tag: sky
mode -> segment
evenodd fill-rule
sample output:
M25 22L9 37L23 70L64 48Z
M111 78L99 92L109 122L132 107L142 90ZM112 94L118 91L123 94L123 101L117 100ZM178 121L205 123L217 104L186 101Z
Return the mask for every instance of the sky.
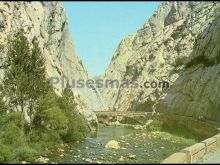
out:
M154 12L157 8L161 2L142 2L137 2L64 2L65 9L67 14L68 22L69 29L73 39L74 44L77 54L89 72L91 76L94 76L104 74L105 71L110 63L111 59L119 44L121 40L130 34L135 32L142 27L147 20Z

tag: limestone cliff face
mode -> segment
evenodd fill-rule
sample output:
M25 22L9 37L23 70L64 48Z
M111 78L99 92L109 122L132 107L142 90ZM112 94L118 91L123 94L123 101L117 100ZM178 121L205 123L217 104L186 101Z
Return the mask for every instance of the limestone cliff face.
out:
M190 55L189 59L182 63L185 67L180 73L178 79L173 83L173 87L167 92L165 97L159 101L158 106L158 110L166 113L170 113L179 114L187 116L191 116L208 120L212 120L220 122L220 105L219 101L220 97L220 76L219 78L220 70L220 7L218 6L215 11L215 13L204 12L200 12L201 16L214 17L210 22L204 22L204 24L207 24L201 33L197 37L191 54Z
M105 98L109 108L111 109L115 108L120 111L133 110L140 110L151 111L156 108L157 111L169 112L184 115L197 117L201 115L211 119L215 119L217 115L220 116L219 108L219 92L220 92L218 75L220 58L219 38L220 30L220 3L216 2L163 2L149 20L145 23L143 27L135 33L122 40L115 53L109 66L104 75L105 79L136 80L141 84L145 81L168 81L171 85L171 89L163 89L159 88L155 89L151 88L128 89L124 88L103 90L102 93Z
M88 73L84 67L81 61L76 54L74 47L73 42L69 33L68 26L67 18L64 9L63 4L59 2L0 2L0 43L1 47L0 52L0 56L3 57L6 55L7 49L7 37L12 36L19 30L23 29L25 34L30 42L37 40L41 49L46 60L46 66L48 77L64 77L69 80L86 79L88 78ZM89 88L85 88L79 89L73 88L74 95L76 96L76 100L83 109L92 109L101 109L103 108L97 91ZM55 86L56 93L60 94L62 89L61 84L60 83ZM3 70L1 70L1 80L3 76Z

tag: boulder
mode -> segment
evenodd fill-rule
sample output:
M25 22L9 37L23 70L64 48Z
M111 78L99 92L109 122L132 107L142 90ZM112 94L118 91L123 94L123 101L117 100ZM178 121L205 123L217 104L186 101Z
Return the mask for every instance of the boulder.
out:
M136 157L136 155L130 154L128 156L129 159L135 159Z
M119 143L115 140L110 140L105 146L105 148L110 149L120 149Z
M45 157L40 156L40 157L35 160L36 163L48 163L49 159Z

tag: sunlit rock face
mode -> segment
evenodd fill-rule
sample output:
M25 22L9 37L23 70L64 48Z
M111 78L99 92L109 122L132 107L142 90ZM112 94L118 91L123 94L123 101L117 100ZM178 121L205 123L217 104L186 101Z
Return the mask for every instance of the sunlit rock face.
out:
M163 2L158 8L151 18L146 22L142 28L135 33L122 40L116 51L108 68L105 73L104 78L107 79L129 80L130 81L135 80L142 84L146 81L167 81L171 84L169 89L156 88L128 89L124 88L114 89L106 89L102 90L102 94L106 101L108 109L115 109L119 111L136 110L152 111L153 110L198 117L203 116L210 119L215 120L220 116L219 105L220 89L218 84L220 80L218 75L220 58L219 36L220 32L220 3L216 2Z
M81 61L76 54L73 43L68 28L68 23L66 15L63 4L60 2L0 2L0 56L5 57L7 50L7 41L8 37L11 37L21 29L23 29L25 34L30 42L37 40L41 49L42 53L46 60L47 77L51 77L58 77L60 80L62 76L63 78L71 80L84 79L88 79L88 73L84 67ZM90 109L101 110L103 107L102 103L100 99L99 93L96 89L84 88L72 88L75 96L75 101L78 102L79 109ZM60 94L62 90L62 84L61 82L54 85L54 87L57 93ZM3 69L0 70L1 80L3 77Z

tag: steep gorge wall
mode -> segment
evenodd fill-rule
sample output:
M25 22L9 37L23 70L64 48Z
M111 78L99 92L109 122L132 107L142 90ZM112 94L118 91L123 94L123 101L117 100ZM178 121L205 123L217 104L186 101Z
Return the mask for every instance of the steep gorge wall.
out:
M4 58L7 52L7 43L8 37L11 37L21 29L23 29L25 34L30 42L37 40L41 49L42 53L46 60L47 77L57 77L59 78L64 77L70 80L84 79L88 79L89 75L75 51L72 39L68 29L68 24L66 14L62 3L58 2L41 2L0 2L0 57L3 58L1 62L4 61ZM99 94L96 89L84 88L72 88L76 99L75 100L78 104L80 109L95 109L102 110L103 106ZM58 94L60 94L62 90L61 82L55 85L55 89ZM3 77L3 71L1 68L0 72L1 80ZM87 112L85 115L91 118L92 114ZM86 112L82 110L83 113Z
M165 98L161 100L158 105L158 109L163 112L169 113L180 114L187 116L191 116L203 119L204 120L214 120L220 123L220 106L219 102L220 96L219 91L220 93L220 77L219 79L220 70L220 15L217 15L211 23L200 33L196 39L196 43L194 46L193 51L190 55L189 59L184 63L185 67L180 73L179 78L173 83L173 87L167 92ZM218 7L218 12L220 9Z
M136 89L123 88L115 89L113 88L101 89L101 97L98 90L89 88L73 89L77 101L82 109L107 110L105 107L119 111L136 110L152 111L152 109L163 112L210 119L213 120L219 120L219 82L218 74L219 64L219 27L220 4L217 2L163 2L154 14L144 25L140 30L122 40L116 51L108 68L102 77L105 79L130 80L137 80L142 86L144 81L168 81L171 85L171 89L156 89L150 88L146 89L142 88ZM88 79L89 75L75 51L73 43L69 33L66 15L62 3L56 2L0 2L0 56L5 57L7 50L7 36L13 36L19 29L23 29L30 42L34 40L38 41L46 61L48 77L64 77L70 80L75 79ZM57 93L61 93L62 88L60 83L55 86ZM2 79L4 70L0 70L0 78ZM85 115L91 118L91 113L85 113Z
M207 118L213 120L219 120L220 113L219 108L219 79L218 75L219 69L219 51L220 7L220 3L216 2L163 2L149 20L145 23L143 27L135 33L122 40L115 53L109 66L104 75L104 79L135 80L142 84L146 81L167 81L171 84L171 89L163 89L159 88L155 89L151 88L128 89L124 88L114 89L106 89L101 92L106 99L107 105L110 109L116 109L119 111L136 110L152 111L153 107L158 111L202 118Z

